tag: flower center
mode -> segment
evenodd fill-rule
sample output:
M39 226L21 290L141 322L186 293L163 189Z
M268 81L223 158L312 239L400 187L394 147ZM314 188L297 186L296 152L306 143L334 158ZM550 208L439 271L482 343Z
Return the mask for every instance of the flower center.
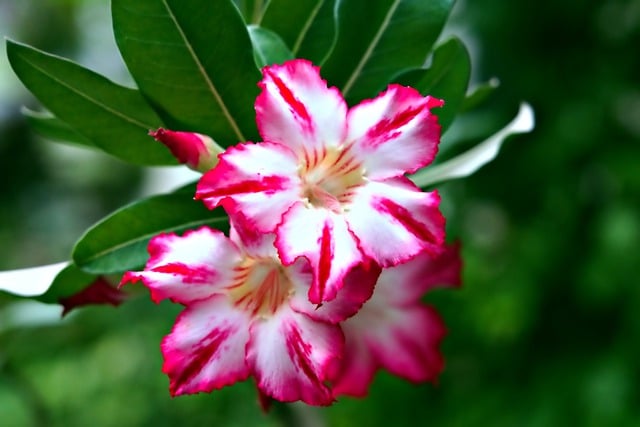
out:
M306 158L306 164L301 167L300 176L304 183L303 190L303 196L311 205L329 209L337 213L342 212L344 205L349 203L353 194L353 190L364 182L364 169L344 147L325 148L321 153L314 153Z
M259 259L247 258L241 265L235 268L235 275L233 283L228 289L231 298L236 306L251 313L252 316L269 317L277 311L293 293L293 287L284 267L273 259Z

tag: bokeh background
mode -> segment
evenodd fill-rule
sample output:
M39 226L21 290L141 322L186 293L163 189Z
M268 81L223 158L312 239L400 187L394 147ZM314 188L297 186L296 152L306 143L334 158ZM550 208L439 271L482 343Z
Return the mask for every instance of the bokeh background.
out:
M463 241L464 285L460 290L438 290L426 297L443 315L450 331L442 347L448 364L437 384L413 385L380 372L367 399L343 399L329 409L309 410L300 406L278 407L269 416L259 412L252 383L241 384L212 394L170 399L167 379L160 372L159 340L168 332L179 307L152 304L144 294L118 308L94 307L82 309L61 323L46 323L55 307L17 306L0 297L0 426L279 426L287 416L296 424L336 426L635 426L640 425L640 293L640 50L640 0L514 2L509 0L458 1L447 32L461 35L472 50L475 82L498 76L503 87L491 100L491 110L500 111L526 99L536 110L537 126L535 132L509 140L498 158L474 176L441 186L450 237ZM2 46L0 54L0 269L8 269L64 260L81 231L107 213L145 192L169 190L147 173L100 154L43 141L29 131L20 112L20 105L38 106L10 70ZM70 57L124 84L129 81L112 39L107 0L0 0L0 33L48 51ZM483 121L503 120L498 113L481 116Z

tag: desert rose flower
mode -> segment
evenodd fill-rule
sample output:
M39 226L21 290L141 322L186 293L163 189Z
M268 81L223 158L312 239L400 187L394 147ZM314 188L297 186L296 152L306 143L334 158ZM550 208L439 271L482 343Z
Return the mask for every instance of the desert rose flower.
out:
M460 286L461 264L459 245L447 246L445 251L435 258L422 254L403 264L383 270L378 280L373 295L355 315L341 324L346 339L345 354L340 372L334 384L333 390L336 396L343 394L361 397L365 395L376 371L382 368L397 376L416 382L435 380L444 367L444 361L438 347L446 331L443 321L435 310L421 301L425 293L437 286Z
M300 400L313 405L329 405L334 399L328 384L338 372L342 355L344 338L338 322L352 315L370 296L380 270L374 264L370 269L356 268L345 279L356 283L332 301L331 307L318 308L307 300L307 293L312 281L312 272L306 259L302 258L288 266L281 265L273 245L274 237L238 225L237 216L229 238L219 231L205 227L185 233L183 237L173 234L164 234L154 237L148 246L150 258L144 271L125 273L122 284L140 281L150 289L152 298L155 302L168 298L185 306L170 334L164 338L161 347L164 359L163 370L169 377L171 395L177 395L211 391L254 376L260 394L282 401Z
M300 257L307 258L314 272L309 297L312 302L319 303L335 298L346 274L366 258L386 267L405 262L421 253L438 254L444 239L444 219L438 209L439 197L436 192L423 192L404 176L429 164L435 156L440 136L440 127L430 109L443 105L443 101L428 96L424 97L414 89L392 84L375 99L367 100L349 109L338 89L331 87L320 77L319 69L307 61L299 59L263 68L262 90L256 101L257 122L263 143L242 143L221 153L218 165L201 177L195 196L211 208L222 205L232 217L240 213L261 233L275 232L278 254L286 266L292 264Z

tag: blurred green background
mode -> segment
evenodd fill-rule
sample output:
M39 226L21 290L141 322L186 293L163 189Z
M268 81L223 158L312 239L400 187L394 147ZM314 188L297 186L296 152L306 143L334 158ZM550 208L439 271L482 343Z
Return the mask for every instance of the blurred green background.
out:
M291 416L297 424L337 426L640 426L640 285L637 275L640 259L640 0L514 2L507 0L476 0L457 3L448 31L462 36L471 48L476 82L497 76L503 85L482 121L504 120L500 112L524 99L536 110L536 131L507 142L498 158L472 177L441 186L450 237L462 240L465 264L462 290L439 290L426 297L443 315L450 331L442 347L448 364L437 384L416 385L379 373L367 399L342 399L329 409L281 408L266 416L259 411L251 382L210 394L170 399L167 378L161 374L160 338L169 331L179 307L168 304L154 305L143 295L119 307L83 308L61 324L9 326L7 301L0 302L0 357L0 426L282 426L280 414ZM140 170L99 154L44 142L29 131L19 111L21 105L37 106L12 73L2 52L0 63L0 209L1 269L6 269L64 260L81 231L105 214L136 197L146 184ZM128 82L110 32L107 1L0 0L0 33L74 59L121 82Z

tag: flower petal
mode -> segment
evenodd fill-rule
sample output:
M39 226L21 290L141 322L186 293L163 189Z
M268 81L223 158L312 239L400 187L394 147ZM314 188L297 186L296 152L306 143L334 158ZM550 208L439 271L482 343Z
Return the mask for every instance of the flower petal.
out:
M429 96L424 97L413 88L396 85L390 85L387 90L374 99L365 101L351 109L348 114L349 141L355 141L350 150L364 165L367 175L371 179L379 180L414 172L431 162L434 158L439 144L441 127L437 122L437 118L429 109L442 106L445 102Z
M188 231L181 237L175 234L162 234L155 237L149 243L148 250L151 256L144 271L138 272L127 272L121 281L121 285L141 281L150 289L152 301L158 302L166 298L184 304L207 297L219 291L232 282L233 276L233 268L242 260L238 248L220 232L206 227L196 230Z
M444 359L439 350L439 345L446 333L444 323L434 309L430 307L417 305L411 308L405 308L386 313L385 327L379 324L368 338L368 343L373 353L379 361L381 366L393 374L415 382L434 380L444 368ZM372 324L368 324L366 328L372 328Z
M179 316L171 333L163 339L161 347L164 358L163 371L170 377L170 391L172 396L202 392L208 392L246 379L251 372L245 361L245 350L249 337L249 319L246 313L234 308L225 295L215 295L208 299L191 304Z
M345 353L340 373L334 383L334 394L344 394L356 396L364 396L377 368L384 368L393 374L415 382L434 380L444 367L444 360L439 350L439 345L446 332L442 320L432 308L418 304L402 307L390 306L382 298L372 299L355 315L341 324L345 335Z
M351 205L345 214L350 230L357 236L360 248L366 255L386 267L405 262L423 251L427 251L433 255L439 253L445 236L445 220L438 208L440 199L437 192L422 192L406 178L401 177L380 182L371 181L355 190Z
M364 337L352 331L349 335L345 335L345 350L339 374L336 379L332 384L333 396L346 395L357 397L362 397L366 396L370 385L379 366L378 363L368 347Z
M284 143L299 154L306 153L311 154L325 147L338 146L346 135L346 104L339 91L334 87L328 88L326 82L319 76L319 69L307 60L296 59L280 65L267 66L263 70L263 78L259 85L262 90L256 101L257 122L260 133L265 141Z
M271 232L281 220L281 216L295 201L300 199L300 182L297 174L298 168L297 160L293 152L283 144L263 143L257 144L247 143L228 148L226 152L220 155L220 160L217 166L202 176L197 186L195 198L203 201L208 208L212 209L222 204L230 215L239 209L262 232Z
M292 296L290 302L291 307L296 311L305 314L314 319L334 324L343 321L356 313L371 296L377 280L380 275L381 269L375 262L363 262L350 270L346 275L344 279L344 286L337 292L337 296L333 300L317 304L311 303L303 287L298 285L296 291ZM310 282L305 285L307 290ZM308 280L312 277L309 273Z
M229 218L230 222L229 238L232 241L247 254L253 258L270 258L277 259L278 257L274 244L275 238L275 233L267 233L261 232L254 227L252 222L246 218L241 211L237 211L234 215Z
M311 405L330 405L333 401L333 396L325 381L330 381L337 372L344 342L340 327L315 321L306 316L284 308L273 317L267 320L257 320L252 324L250 332L251 337L247 349L247 361L253 368L259 389L267 395L284 402L300 400Z
M344 278L351 268L362 261L362 256L358 249L355 238L349 230L342 215L334 213L329 210L306 205L302 203L296 203L283 217L283 221L276 231L277 236L275 244L283 264L288 265L293 263L297 258L302 256L308 259L314 272L314 280L309 292L310 301L317 304L333 299L342 286Z
M443 251L435 256L427 252L422 253L405 263L383 270L376 285L375 296L385 301L389 305L396 306L413 305L427 292L437 286L460 286L462 262L460 255L460 243L450 245L446 245Z

